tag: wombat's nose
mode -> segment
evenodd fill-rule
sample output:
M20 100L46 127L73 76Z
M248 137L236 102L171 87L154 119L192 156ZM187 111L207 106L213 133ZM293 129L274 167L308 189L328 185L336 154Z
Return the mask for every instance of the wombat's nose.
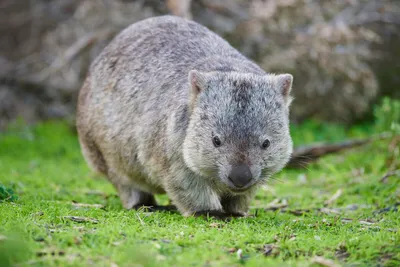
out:
M252 175L250 170L248 166L243 164L243 165L234 166L232 169L228 178L236 187L241 188L245 187L252 179Z

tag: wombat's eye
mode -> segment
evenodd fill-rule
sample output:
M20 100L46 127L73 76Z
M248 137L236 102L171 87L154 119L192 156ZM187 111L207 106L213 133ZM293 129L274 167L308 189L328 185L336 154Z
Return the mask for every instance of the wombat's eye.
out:
M270 142L267 138L262 144L262 148L265 149L269 147L270 146Z
M214 146L217 147L221 146L221 140L216 136L215 135L212 139Z

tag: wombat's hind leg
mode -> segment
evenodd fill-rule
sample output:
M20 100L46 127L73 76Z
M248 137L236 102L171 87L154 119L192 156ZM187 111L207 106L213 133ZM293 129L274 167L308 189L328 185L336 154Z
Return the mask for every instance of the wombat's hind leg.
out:
M157 205L155 198L152 194L135 189L130 188L124 188L119 191L120 198L124 208L129 209L143 209L150 212L161 211L175 211L177 210L176 206L172 205L163 206Z
M149 193L138 190L131 187L119 187L118 190L120 199L124 208L129 209L138 209L144 206L146 207L150 207L157 206L156 201L153 195Z
M85 134L81 133L79 137L79 140L81 147L82 152L89 166L95 171L102 174L106 174L107 172L107 166L103 156L96 144L89 136L89 134Z
M114 168L109 168L107 175L110 181L114 186L117 190L122 204L124 208L129 209L136 209L142 206L155 206L156 202L154 196L150 193L144 192L138 189L133 182L130 177L118 171Z

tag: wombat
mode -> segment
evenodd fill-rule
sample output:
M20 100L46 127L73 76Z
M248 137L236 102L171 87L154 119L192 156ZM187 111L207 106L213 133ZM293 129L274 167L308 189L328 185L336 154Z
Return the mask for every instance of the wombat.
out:
M166 193L183 216L202 214L206 212L236 216L243 216L248 212L249 204L257 189L267 181L269 177L283 168L288 161L292 152L292 142L289 131L289 107L291 100L290 94L293 77L289 74L268 74L207 28L192 21L172 16L161 16L147 19L133 24L124 30L106 47L92 64L79 95L77 115L77 126L82 152L90 166L107 177L116 188L124 207L129 209L144 206L156 206L154 194Z

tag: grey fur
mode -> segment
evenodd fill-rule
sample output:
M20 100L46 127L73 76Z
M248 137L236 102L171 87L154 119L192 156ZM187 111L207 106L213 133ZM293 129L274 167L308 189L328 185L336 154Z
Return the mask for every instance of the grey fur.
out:
M82 151L89 164L96 170L106 175L117 189L124 207L131 208L140 205L155 205L153 194L166 192L183 215L187 216L200 211L213 210L236 214L245 214L256 189L288 162L292 149L288 118L292 78L291 74L279 75L268 74L233 48L224 40L206 28L194 22L171 16L163 16L144 20L127 27L110 43L93 63L79 95L77 125ZM245 191L237 191L229 182L228 176L232 166L245 163L250 167L253 179ZM222 143L220 147L213 147L212 136L218 136ZM270 147L264 149L260 146L267 137L270 141Z

